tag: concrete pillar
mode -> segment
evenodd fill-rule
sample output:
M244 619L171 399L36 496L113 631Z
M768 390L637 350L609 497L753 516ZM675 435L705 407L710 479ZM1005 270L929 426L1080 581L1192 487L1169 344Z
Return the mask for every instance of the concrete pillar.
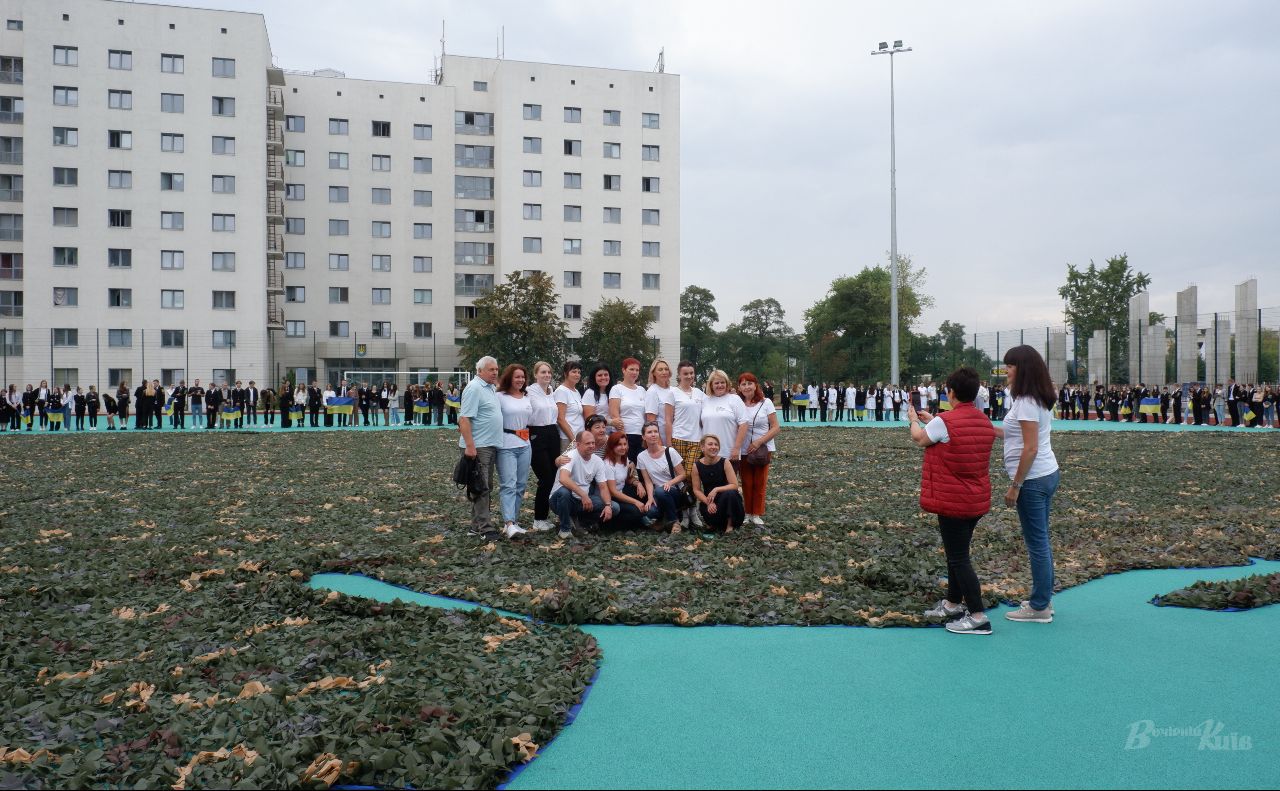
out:
M1144 334L1145 338L1143 346L1142 369L1142 381L1151 387L1158 387L1166 384L1166 364L1169 352L1170 341L1167 337L1166 327L1162 324L1156 324L1147 328Z
M1177 294L1177 377L1178 383L1197 381L1198 365L1198 288L1193 285Z
M1205 334L1204 353L1206 364L1206 380L1211 385L1225 384L1230 375L1230 357L1231 323L1229 318L1221 314L1215 314L1216 318L1211 323Z
M1051 331L1049 334L1046 361L1051 376L1056 386L1061 387L1067 380L1067 335L1065 331Z
M1140 368L1141 352L1145 330L1148 325L1150 313L1149 302L1149 295L1146 291L1138 293L1129 302L1129 343L1128 362L1129 384L1137 385L1142 378L1142 372Z
M1088 341L1087 362L1089 379L1089 384L1106 384L1108 380L1108 374L1106 370L1108 358L1107 349L1107 330L1095 330L1092 336Z
M1257 382L1257 368L1259 349L1258 343L1259 323L1257 295L1257 279L1251 279L1235 286L1235 377L1238 382L1248 385Z

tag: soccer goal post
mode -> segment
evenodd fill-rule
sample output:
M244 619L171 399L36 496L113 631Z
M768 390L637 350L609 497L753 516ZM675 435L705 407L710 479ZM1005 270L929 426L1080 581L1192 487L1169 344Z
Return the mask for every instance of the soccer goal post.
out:
M371 386L377 386L384 382L394 383L398 389L403 390L412 384L432 385L439 381L446 389L451 384L457 385L460 390L466 387L475 372L465 371L435 371L424 369L397 371L370 370L343 370L342 375L349 383L362 384L367 383Z

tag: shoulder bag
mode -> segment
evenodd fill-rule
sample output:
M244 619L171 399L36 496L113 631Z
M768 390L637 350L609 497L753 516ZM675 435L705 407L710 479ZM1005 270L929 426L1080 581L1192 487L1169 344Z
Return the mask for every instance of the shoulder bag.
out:
M743 458L744 463L754 466L768 466L771 462L771 453L768 448L766 443L752 451L748 452ZM763 407L763 401L758 408L756 414L753 416L749 433L749 442L752 441L756 419Z

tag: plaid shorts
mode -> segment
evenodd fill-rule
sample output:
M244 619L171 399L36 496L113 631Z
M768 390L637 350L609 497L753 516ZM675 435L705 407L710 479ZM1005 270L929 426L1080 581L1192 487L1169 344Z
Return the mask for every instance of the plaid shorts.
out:
M701 455L700 443L693 441L689 441L676 438L672 438L672 446L682 458L682 466L685 471L688 484L686 485L692 486L692 482L693 468L696 461Z

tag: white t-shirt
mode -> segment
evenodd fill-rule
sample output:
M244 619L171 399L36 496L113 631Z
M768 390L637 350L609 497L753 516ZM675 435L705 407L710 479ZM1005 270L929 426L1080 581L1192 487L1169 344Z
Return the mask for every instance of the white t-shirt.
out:
M672 448L666 448L666 453L672 465L669 470L667 461L660 455L656 458L652 457L647 449L641 450L636 460L637 468L648 472L650 479L654 486L661 486L673 480L672 470L679 471L683 462L682 456Z
M584 409L589 406L594 408L593 414L598 414L606 418L610 418L609 407L609 400L608 391L602 392L597 396L593 390L589 388L582 394L582 401Z
M644 421L646 392L644 387L639 385L629 388L623 384L616 384L610 391L609 397L611 401L617 399L620 403L620 415L624 425L624 434L640 435Z
M938 389L933 385L928 386L928 397L930 401L938 400Z
M945 423L940 416L935 416L925 425L925 431L928 437L935 443L949 443L949 433Z
M502 414L503 430L501 448L510 449L528 447L531 442L505 430L509 429L514 430L527 429L532 412L531 400L527 396L518 398L506 393L498 393L497 397Z
M856 388L851 386L845 389L845 403L847 408L851 409L855 409L856 393Z
M672 434L673 438L694 442L700 441L701 436L701 422L703 403L707 397L701 389L692 388L688 394L678 387L673 387L671 391L675 408L674 412L675 418Z
M584 460L578 451L574 450L568 453L569 459L568 463L559 468L553 485L552 494L563 488L558 471L569 468L571 478L583 491L588 491L592 482L604 485L607 479L604 459L593 454Z
M605 468L606 478L614 481L620 493L624 489L628 479L628 463L624 461L621 465L611 462L604 462Z
M674 406L674 388L669 387L663 388L657 385L650 385L646 390L644 410L646 414L654 414L659 425L660 436L669 441L670 437L669 429L666 425L666 411L664 407L669 404Z
M809 407L812 409L817 409L818 405L818 390L815 385L811 385L807 388L807 392L809 401Z
M980 385L976 399L976 407L981 411L988 409L989 395L989 390L984 386Z
M714 433L719 439L723 454L727 456L736 439L738 426L746 424L748 420L742 399L737 394L727 394L723 396L707 396L704 402L701 419L703 436Z
M1016 475L1023 446L1021 422L1038 422L1038 445L1037 454L1027 475L1027 479L1039 478L1051 474L1059 469L1050 441L1051 434L1052 412L1035 399L1026 396L1013 399L1003 420L1004 436L1003 459L1007 473L1011 479Z
M529 420L529 426L544 426L557 424L558 416L558 407L554 395L545 393L539 385L535 383L527 389L527 397L530 402L532 414Z
M581 398L577 390L562 384L555 390L553 397L556 404L566 404L565 419L574 433L564 438L569 441L573 441L584 428L584 421Z
M741 450L741 454L746 454L753 439L758 439L768 432L770 428L769 416L776 414L776 409L772 401L765 399L754 405L744 405L744 414L748 427L748 431L744 438ZM767 444L767 450L776 451L774 439L770 439Z

